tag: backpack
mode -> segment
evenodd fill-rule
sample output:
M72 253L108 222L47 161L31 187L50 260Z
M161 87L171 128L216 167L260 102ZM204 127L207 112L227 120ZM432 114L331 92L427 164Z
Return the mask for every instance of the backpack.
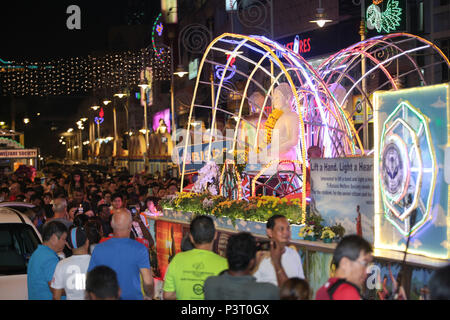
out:
M327 292L329 296L330 300L333 300L333 295L336 291L342 284L346 284L350 285L355 288L358 292L359 294L360 290L360 289L352 283L345 280L346 279L340 278L327 289Z

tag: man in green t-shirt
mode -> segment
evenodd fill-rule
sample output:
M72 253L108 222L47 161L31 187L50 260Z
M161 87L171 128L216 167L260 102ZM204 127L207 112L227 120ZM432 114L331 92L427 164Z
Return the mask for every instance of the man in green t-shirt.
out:
M228 268L228 264L226 259L216 254L212 250L214 240L216 236L216 232L213 220L207 216L198 216L192 220L190 227L190 232L189 237L195 248L185 252L181 252L176 255L170 263L166 273L163 288L164 292L163 296L164 300L204 300L204 295L203 286L206 278L217 275Z

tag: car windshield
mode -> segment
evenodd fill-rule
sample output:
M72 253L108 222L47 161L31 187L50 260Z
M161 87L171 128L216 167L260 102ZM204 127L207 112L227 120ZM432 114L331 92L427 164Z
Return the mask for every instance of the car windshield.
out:
M27 273L27 264L32 254L37 247L40 241L33 228L27 224L15 223L7 223L5 224L0 224L0 276L4 275L25 274Z

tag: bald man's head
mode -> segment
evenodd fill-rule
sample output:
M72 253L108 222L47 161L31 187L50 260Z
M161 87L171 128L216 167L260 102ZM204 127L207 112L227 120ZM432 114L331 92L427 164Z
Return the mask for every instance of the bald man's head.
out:
M65 213L67 207L67 203L66 199L62 198L58 198L54 200L53 209L53 211L56 213L54 214L61 213Z
M114 231L114 232L121 231L125 231L129 229L131 229L132 217L128 210L124 208L119 208L114 214L112 218L111 225Z

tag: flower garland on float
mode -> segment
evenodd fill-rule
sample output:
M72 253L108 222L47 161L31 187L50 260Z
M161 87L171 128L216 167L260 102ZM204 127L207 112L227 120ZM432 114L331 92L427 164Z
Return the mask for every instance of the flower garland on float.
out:
M277 122L282 115L283 111L279 109L273 109L264 125L266 133L265 137L266 139L265 143L270 145L272 138L272 133L275 126Z

